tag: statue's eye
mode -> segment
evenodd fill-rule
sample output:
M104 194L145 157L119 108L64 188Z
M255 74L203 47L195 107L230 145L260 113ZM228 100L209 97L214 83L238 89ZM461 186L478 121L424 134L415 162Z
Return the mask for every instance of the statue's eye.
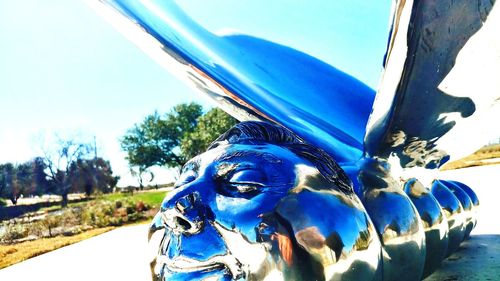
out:
M266 176L262 171L253 169L244 169L246 170L237 171L231 175L229 176L227 181L230 183L237 184L246 184L259 185L263 186L265 181L266 181Z
M219 189L220 193L227 196L234 197L239 197L250 198L260 193L261 188L265 187L266 175L262 171L251 169L247 169L238 171L237 171L227 176L223 183L221 185Z
M181 175L174 185L174 188L176 188L184 185L195 180L196 178L196 174L194 171L190 170L181 174Z

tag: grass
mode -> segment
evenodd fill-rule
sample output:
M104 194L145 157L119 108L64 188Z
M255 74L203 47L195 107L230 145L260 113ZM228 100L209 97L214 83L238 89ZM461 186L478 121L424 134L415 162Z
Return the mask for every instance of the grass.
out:
M489 165L496 164L500 164L500 144L496 144L494 145L486 146L477 151L470 155L461 159L447 163L440 169L442 170L448 170L457 169L476 166Z
M64 236L40 239L33 241L29 241L11 245L0 245L0 269L1 269L28 259L57 249L68 245L73 244L92 237L110 231L116 227L106 227L104 228L93 229L74 236Z
M165 196L167 192L163 191L146 191L148 192L134 193L135 194L127 193L120 193L104 194L100 199L112 201L125 200L131 200L135 202L141 201L147 204L155 207L159 207Z
M105 194L95 198L99 200L111 201L126 200L130 200L134 202L142 201L142 202L151 206L154 208L158 208L163 200L167 192L163 191L144 191L146 192L125 193L118 193L120 192ZM40 211L45 212L49 212L56 211L61 209L61 205L56 205L54 206L41 208ZM82 206L88 203L90 201L84 201L82 202L69 203L68 206L71 207Z

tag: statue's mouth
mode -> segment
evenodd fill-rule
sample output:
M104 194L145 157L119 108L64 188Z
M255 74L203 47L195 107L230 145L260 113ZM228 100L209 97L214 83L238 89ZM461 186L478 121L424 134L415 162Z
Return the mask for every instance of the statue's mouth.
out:
M165 265L168 270L174 272L181 272L185 273L194 272L205 272L224 269L228 271L232 275L233 279L238 279L244 276L244 272L242 268L242 264L233 256L229 254L224 255L217 255L210 258L204 261L202 261L182 256L171 258L165 255L159 255L156 261L157 263Z
M212 256L205 260L199 260L182 254L177 243L175 246L170 243L173 238L179 236L169 229L160 245L160 250L156 258L156 266L163 267L173 273L193 273L198 272L206 273L215 271L224 272L229 275L235 280L247 277L253 272L259 271L264 261L266 260L270 246L265 243L251 243L239 232L227 229L215 221L209 223L216 231L228 249L225 253L220 253ZM170 247L174 247L173 250L176 254L172 255L167 254Z

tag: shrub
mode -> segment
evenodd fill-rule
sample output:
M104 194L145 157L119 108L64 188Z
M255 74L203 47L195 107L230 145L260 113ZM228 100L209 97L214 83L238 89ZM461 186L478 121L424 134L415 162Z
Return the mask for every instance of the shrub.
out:
M119 200L115 201L115 207L116 209L120 209L123 205L124 204L120 201Z
M114 215L114 217L125 217L127 216L127 212L126 208L121 207L121 208L116 209Z
M137 221L143 218L144 216L143 217L142 213L132 213L134 214L129 214L127 217L128 221L131 222Z
M9 224L4 224L4 229L3 233L0 234L0 241L4 243L10 243L16 240L27 237L29 235L29 231L27 227L25 225L18 223L11 223Z
M45 227L48 231L49 236L51 237L54 235L53 230L58 227L62 225L63 219L63 215L47 215L44 219L40 221L43 227Z
M0 198L0 207L8 206L7 205L7 203L5 199L4 198Z
M115 211L115 206L112 202L102 201L99 200L89 203L82 213L82 222L87 225L97 227L102 227L114 224L115 222L111 220Z
M135 207L137 212L140 212L144 210L145 209L145 205L143 201L139 201L135 203L137 204L136 205Z
M136 211L138 212L142 212L147 210L148 208L148 206L142 201L138 201L136 204Z
M136 212L136 210L134 206L127 206L126 209L126 211L128 215L132 214Z
M62 226L67 227L71 227L80 225L82 222L82 208L76 207L78 208L75 208L65 209L62 214Z
M37 222L32 222L28 224L27 225L29 233L28 234L29 236L42 237L43 237L43 233L45 228L42 221L35 221Z

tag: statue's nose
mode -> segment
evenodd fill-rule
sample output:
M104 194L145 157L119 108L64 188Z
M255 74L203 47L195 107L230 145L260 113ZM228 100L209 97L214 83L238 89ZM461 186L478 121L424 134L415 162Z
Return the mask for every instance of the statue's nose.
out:
M198 233L203 228L203 209L199 193L195 191L186 195L179 197L174 202L170 202L169 207L162 212L162 216L166 224L174 233L181 234L185 234L189 235Z

